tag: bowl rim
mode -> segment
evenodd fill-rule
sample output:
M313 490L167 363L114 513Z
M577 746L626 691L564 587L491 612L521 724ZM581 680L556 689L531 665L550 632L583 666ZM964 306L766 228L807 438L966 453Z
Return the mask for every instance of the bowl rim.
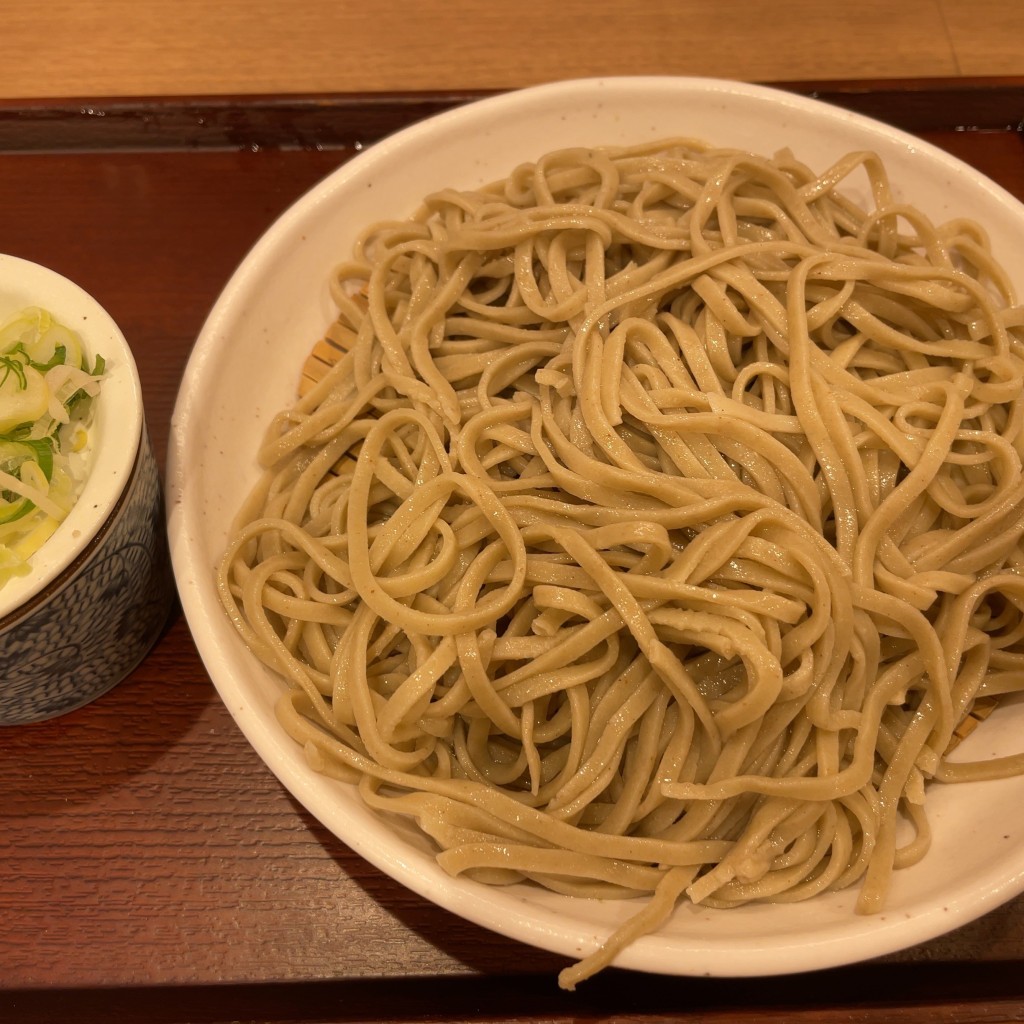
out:
M0 591L0 632L12 628L43 606L72 579L94 540L106 534L105 526L111 518L132 475L139 449L144 418L141 384L132 351L122 331L100 302L74 281L48 267L14 255L0 254L0 321L27 306L40 306L81 336L84 349L90 359L102 355L106 369L93 410L93 452L80 493L65 519L32 557L30 574L10 580Z
M201 592L200 576L210 567L197 564L189 540L190 517L198 513L189 507L185 475L190 421L202 400L200 382L213 356L211 350L237 302L259 277L264 262L337 188L345 188L357 174L364 177L413 143L455 127L481 126L485 120L533 102L602 87L639 95L652 87L674 89L703 96L730 95L771 102L773 108L816 115L900 142L907 149L927 156L952 174L964 175L1001 201L1021 205L1009 192L933 144L874 119L776 88L720 79L674 76L620 76L551 82L486 97L419 121L374 143L319 181L270 224L234 271L208 315L189 360L174 409L168 453L167 502L172 557L182 605L204 663L239 728L285 787L320 821L360 855L420 895L468 920L551 951L577 957L597 944L604 930L596 925L591 935L582 936L579 927L566 927L556 911L525 913L517 896L445 875L446 889L438 898L439 874L406 852L379 848L372 825L362 834L350 827L344 835L325 817L332 794L322 778L296 772L297 744L271 730L266 721L244 704L237 680L223 678L226 662L209 630L209 591ZM977 917L1024 890L1023 861L1013 876L986 880L968 904L934 908L903 921L881 919L870 938L863 930L851 939L844 927L827 922L820 927L814 947L795 937L778 937L770 949L758 945L756 939L716 949L710 944L703 959L697 949L689 962L675 964L649 956L657 936L637 941L615 960L617 965L661 973L751 976L796 972L835 966L898 950L936 936Z

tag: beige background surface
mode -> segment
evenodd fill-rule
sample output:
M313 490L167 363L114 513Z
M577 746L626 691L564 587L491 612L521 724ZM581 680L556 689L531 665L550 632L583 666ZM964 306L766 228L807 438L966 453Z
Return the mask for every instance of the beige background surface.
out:
M430 89L503 88L584 75L659 73L719 76L753 81L1024 75L1024 3L1019 0L648 0L517 0L513 4L484 0L122 0L11 0L4 4L3 53L0 62L0 98L21 98L332 92L380 92Z

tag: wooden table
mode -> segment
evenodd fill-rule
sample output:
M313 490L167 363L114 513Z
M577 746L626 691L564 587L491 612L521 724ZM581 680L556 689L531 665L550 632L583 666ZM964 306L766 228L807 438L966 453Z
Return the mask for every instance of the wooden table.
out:
M948 936L870 963L797 978L713 980L653 977L609 970L571 995L558 991L554 977L564 960L483 931L414 896L351 853L292 800L242 738L210 683L181 614L176 611L151 655L131 677L95 704L53 722L7 729L0 736L0 1020L103 1022L396 1020L997 1021L1024 1019L1024 897ZM190 346L220 288L261 231L305 189L380 134L469 96L417 94L94 103L0 104L0 250L46 264L74 279L100 299L123 328L139 362L151 435L163 463L171 410ZM1024 80L791 85L899 124L960 155L1024 199Z

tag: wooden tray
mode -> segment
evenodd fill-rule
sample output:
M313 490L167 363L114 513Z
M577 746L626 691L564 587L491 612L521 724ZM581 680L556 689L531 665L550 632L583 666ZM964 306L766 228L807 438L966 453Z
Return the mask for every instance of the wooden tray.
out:
M92 706L53 722L6 730L0 748L0 1020L77 1022L442 1020L447 1021L1002 1021L1024 1016L1024 897L947 936L874 962L797 978L719 981L606 972L571 995L558 991L554 975L565 961L477 928L416 897L350 852L291 799L247 744L213 689L181 616L176 613L152 654L128 680ZM150 431L163 465L171 410L192 341L221 288L252 242L291 201L362 146L417 118L475 97L467 94L407 95L0 104L0 250L47 264L82 284L108 308L132 343L142 376ZM803 83L788 86L899 124L952 151L1024 198L1024 80L959 82Z

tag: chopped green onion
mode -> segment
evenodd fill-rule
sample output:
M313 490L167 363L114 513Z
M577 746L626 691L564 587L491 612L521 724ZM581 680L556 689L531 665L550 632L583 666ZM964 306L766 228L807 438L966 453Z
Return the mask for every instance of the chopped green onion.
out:
M70 510L84 481L92 403L106 368L105 360L97 354L90 372L79 336L40 307L27 307L0 327L0 586L31 571L30 558L51 535Z

